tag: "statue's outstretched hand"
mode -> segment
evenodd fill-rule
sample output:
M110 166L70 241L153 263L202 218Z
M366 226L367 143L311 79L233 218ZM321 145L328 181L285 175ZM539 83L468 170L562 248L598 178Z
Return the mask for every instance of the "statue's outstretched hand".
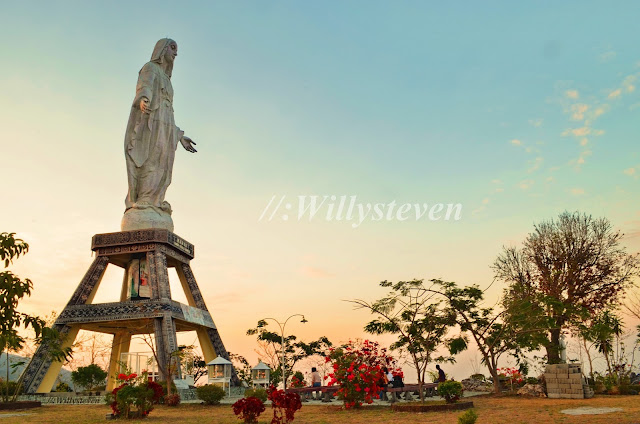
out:
M150 105L149 101L146 97L142 97L139 107L143 113L148 114L150 113Z
M193 153L197 152L197 151L193 146L197 144L188 137L184 136L182 136L180 140L180 141L184 148L186 150Z

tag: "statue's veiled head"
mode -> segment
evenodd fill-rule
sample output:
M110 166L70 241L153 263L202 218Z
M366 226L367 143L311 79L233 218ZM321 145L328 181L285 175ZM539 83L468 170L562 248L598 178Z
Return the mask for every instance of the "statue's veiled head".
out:
M152 54L151 61L157 63L161 65L165 65L165 69L168 76L171 76L174 60L177 55L177 44L174 40L167 38L163 38L158 41L155 46Z

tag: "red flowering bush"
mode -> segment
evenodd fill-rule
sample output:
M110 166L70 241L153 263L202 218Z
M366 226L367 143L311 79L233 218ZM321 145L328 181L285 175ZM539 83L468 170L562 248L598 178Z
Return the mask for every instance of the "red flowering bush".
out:
M291 380L290 387L293 388L301 388L306 386L306 385L303 374L302 373L298 371L293 376Z
M148 380L146 373L143 373L140 377L134 373L126 375L122 373L117 376L116 381L122 383L106 396L106 402L111 408L114 415L120 418L145 418L153 409L153 404L157 404L163 395L161 386L154 382Z
M333 372L328 375L329 380L328 385L340 384L340 388L337 392L338 398L342 400L346 409L362 406L363 402L372 403L374 398L378 398L381 388L378 382L384 377L382 367L391 367L394 363L394 359L387 354L387 350L379 347L379 343L366 340L360 344L351 342L339 348L331 348L329 354L326 358L327 362L333 361Z
M256 397L250 396L252 397L243 398L235 402L232 406L234 414L240 419L244 419L244 423L257 423L257 419L260 414L265 411L265 407L263 402Z
M516 384L516 385L520 384L524 381L524 377L518 369L514 368L497 368L498 375L502 378L506 379L509 383L512 391L513 391L513 385Z
M270 386L267 391L268 395L268 399L272 401L273 417L271 424L286 424L293 421L295 412L302 407L300 396L296 393L286 393L282 390L277 390L274 386Z
M146 385L149 389L153 390L153 399L152 397L153 404L157 404L161 402L163 400L164 394L163 386L153 381L147 381Z

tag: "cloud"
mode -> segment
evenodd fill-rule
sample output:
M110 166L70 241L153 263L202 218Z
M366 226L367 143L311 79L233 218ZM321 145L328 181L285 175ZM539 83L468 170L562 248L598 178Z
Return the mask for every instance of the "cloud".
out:
M522 145L522 141L521 141L517 139L513 139L509 142L513 145L519 146Z
M594 119L600 116L605 113L608 109L610 107L606 104L602 104L604 105L598 107L595 109L594 110L592 114L592 119Z
M315 278L326 278L334 276L334 274L332 274L325 270L319 268L306 266L308 267L304 267L300 270L302 274L306 276L306 277Z
M539 157L541 156L537 157L533 160L528 162L532 165L528 168L527 172L530 173L531 173L539 169L541 166L544 160L543 157Z
M487 205L490 201L490 199L489 198L485 198L482 200L482 204Z
M622 91L621 89L617 89L609 93L608 97L609 99L613 99L617 98L621 95Z
M493 184L502 184L502 181L499 179L495 179L491 181Z
M576 170L579 170L582 164L583 165L586 161L586 157L591 155L593 151L586 149L581 152L579 157L576 159L569 161L569 165L574 166L575 166Z
M555 181L555 178L552 176L548 176L550 177L547 177L545 181L550 183Z
M617 55L618 54L614 51L611 50L603 53L599 56L599 60L602 62L607 62L613 60Z
M541 127L543 123L543 119L531 119L528 121L531 126L538 128L536 127Z
M579 97L579 92L576 90L567 90L566 92L565 90L565 95L567 98L574 99L578 99Z
M504 191L504 189L502 188L497 188L494 190L496 193L500 193Z
M636 81L637 77L634 75L629 75L623 80L622 85L625 91L630 93L630 92L634 92L635 88L634 82Z
M580 188L572 188L571 191L572 194L577 196L582 195L586 194L585 193L584 189Z
M529 180L524 180L519 183L518 186L520 189L524 190L528 190L535 182L534 180L528 179Z
M578 103L571 106L572 118L574 120L579 120L577 121L583 120L585 116L585 112L589 109L589 106L585 104Z
M636 168L632 168L634 167L626 169L622 172L626 175L630 176L634 176L636 173Z
M581 147L582 146L586 146L588 144L588 140L587 138L583 138L580 142Z
M574 128L570 128L565 130L562 134L564 136L572 135L578 137L583 137L590 134L591 132L591 128L584 126L586 127Z

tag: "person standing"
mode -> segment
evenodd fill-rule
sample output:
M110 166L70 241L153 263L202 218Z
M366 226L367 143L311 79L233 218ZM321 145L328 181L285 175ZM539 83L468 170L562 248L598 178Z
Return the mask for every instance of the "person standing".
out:
M442 382L446 381L446 377L445 372L441 369L439 365L436 365L436 369L438 370L438 382Z

